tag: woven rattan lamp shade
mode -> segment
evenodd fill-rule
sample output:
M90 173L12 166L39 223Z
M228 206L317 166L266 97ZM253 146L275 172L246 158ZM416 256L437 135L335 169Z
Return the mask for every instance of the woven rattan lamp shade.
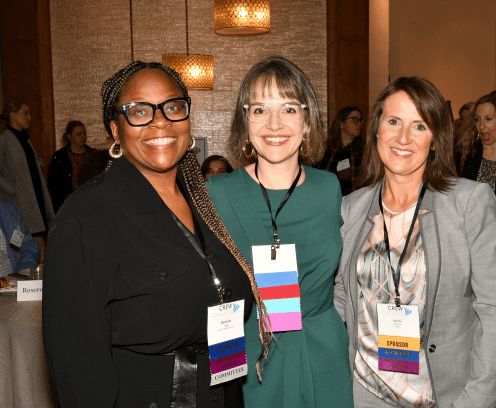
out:
M264 34L270 32L270 0L254 0L250 1L232 0L214 0L215 29L215 33L219 35L251 35Z
M177 71L181 76L187 88L202 90L213 89L214 65L214 61L213 56L193 54L164 54L162 57L162 63L167 66Z

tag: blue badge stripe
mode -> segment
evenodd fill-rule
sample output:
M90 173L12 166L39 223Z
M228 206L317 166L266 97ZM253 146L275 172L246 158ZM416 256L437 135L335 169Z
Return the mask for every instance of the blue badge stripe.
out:
M264 300L264 303L269 314L276 313L301 312L300 303L300 297L297 298L276 299L270 300Z
M289 272L262 273L255 274L256 281L259 288L279 286L288 285L298 284L298 275L296 271Z
M418 362L419 360L419 352L417 351L405 350L385 348L379 348L379 352L378 354L379 358L383 358L400 360Z
M245 341L243 336L239 338L220 343L215 344L210 346L209 347L210 360L213 360L245 350Z

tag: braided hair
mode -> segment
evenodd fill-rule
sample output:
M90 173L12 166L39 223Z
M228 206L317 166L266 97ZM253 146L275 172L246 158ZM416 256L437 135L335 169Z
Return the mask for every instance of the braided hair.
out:
M143 69L157 69L163 71L173 79L181 88L185 97L188 97L188 91L180 75L174 70L160 63L153 62L151 63L145 63L139 60L131 63L120 70L110 78L105 81L101 90L103 123L108 134L113 137L110 126L110 123L118 118L118 109L117 102L124 86L132 75Z
M260 382L262 381L260 365L262 358L266 363L273 336L267 311L259 292L257 284L252 269L235 244L217 213L208 193L196 156L193 152L187 151L179 162L179 168L184 178L187 190L193 204L206 224L226 247L238 262L248 277L257 306L260 318L259 335L262 347L262 351L257 360L256 367L257 374ZM126 83L133 74L145 68L161 70L170 76L182 89L185 97L189 96L187 89L179 74L170 68L160 63L145 63L141 61L135 61L116 73L113 77L104 82L101 90L103 119L106 130L111 135L110 123L118 118L116 103Z

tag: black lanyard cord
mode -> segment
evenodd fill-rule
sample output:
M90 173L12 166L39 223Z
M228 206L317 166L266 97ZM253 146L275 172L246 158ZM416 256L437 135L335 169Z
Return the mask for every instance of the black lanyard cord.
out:
M395 271L392 265L390 253L390 249L389 238L386 226L382 202L382 189L380 190L379 195L379 204L381 213L383 217L384 240L385 240L386 249L388 256L389 264L393 273L393 280L395 287L395 292L396 296L395 301L397 307L401 306L400 305L400 295L399 290L401 275L401 267L408 248L409 242L411 238L421 205L426 189L425 184L421 190L416 206L414 214L408 234L405 243L404 248L398 262L397 270Z
M210 262L205 250L206 246L204 236L197 220L190 206L192 216L195 230L199 239L201 247L200 247L192 234L189 230L177 217L169 208L169 210L173 218L176 222L179 227L192 245L198 253L206 262L215 285L216 285L221 304L224 300L224 290L222 286L220 281L217 276L214 268ZM185 197L189 206L189 200ZM180 189L184 196L184 193L180 187Z
M303 166L299 165L299 171L289 190L287 192L280 204L276 212L275 217L272 216L270 201L266 189L260 181L258 177L258 161L255 164L255 174L260 186L271 217L273 230L274 241L274 245L271 246L271 259L274 260L276 259L276 248L279 248L280 244L280 240L278 234L277 227L275 219L286 203L289 199L297 185L301 175Z

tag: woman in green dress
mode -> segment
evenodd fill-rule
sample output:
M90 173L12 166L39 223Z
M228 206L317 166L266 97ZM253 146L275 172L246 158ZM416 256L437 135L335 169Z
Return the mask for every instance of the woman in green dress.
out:
M252 67L243 81L238 98L229 141L230 152L237 164L244 166L232 173L212 178L206 183L212 200L225 226L243 255L252 266L268 312L275 338L269 353L261 364L262 380L257 376L256 363L260 353L257 313L252 313L245 327L248 374L244 388L246 408L275 407L353 407L351 378L348 356L348 338L345 327L333 304L334 273L338 265L342 244L339 228L343 222L340 214L341 194L339 183L334 174L301 164L319 162L324 152L326 138L314 91L307 77L296 65L282 58L272 57ZM290 259L295 259L292 270Z

